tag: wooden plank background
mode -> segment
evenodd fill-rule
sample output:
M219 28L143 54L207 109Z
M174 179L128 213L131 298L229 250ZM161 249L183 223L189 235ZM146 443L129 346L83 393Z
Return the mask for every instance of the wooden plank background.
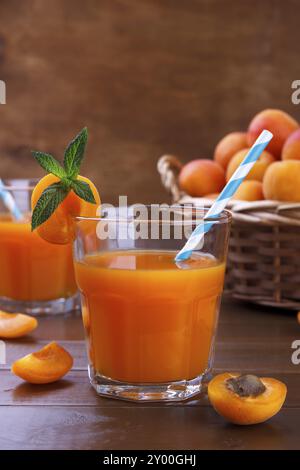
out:
M300 78L300 63L297 52L300 36L297 0L101 0L0 0L0 78L7 84L7 104L0 106L0 177L26 177L43 175L32 161L30 149L35 148L61 155L65 144L85 124L91 129L88 159L83 172L95 180L105 201L116 202L118 194L128 194L130 202L155 202L167 199L156 172L156 160L162 153L176 153L184 160L196 157L211 157L215 142L228 131L244 128L253 114L264 107L281 107L300 120L300 108L291 103L291 82Z

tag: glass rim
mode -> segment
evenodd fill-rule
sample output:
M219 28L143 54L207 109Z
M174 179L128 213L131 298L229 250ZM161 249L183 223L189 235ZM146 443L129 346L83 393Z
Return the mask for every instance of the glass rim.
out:
M164 207L159 208L160 204L146 204L143 206L151 209L152 206L158 206L159 210L168 210L170 213L180 209L184 214L184 211L192 211L195 218L189 217L184 218L184 222L192 221L192 222L204 220L204 217L210 208L211 207L205 206L201 206L197 205L189 206L186 204L170 205L168 208ZM101 215L92 217L86 216L75 216L74 218L77 222L81 221L108 222L121 222L132 221L133 215L128 213L127 216L120 214L116 214L115 216L111 216L106 217ZM232 219L232 214L230 210L224 208L219 216L209 217L205 219L208 222L222 223L229 224ZM157 222L159 219L151 217L151 212L148 218L144 219L137 219L136 222ZM168 222L171 224L180 222L181 221L172 220ZM124 206L126 209L134 207L134 203L132 206ZM114 209L118 209L118 206L110 206ZM200 218L197 216L201 214Z
M35 187L38 182L41 178L36 177L38 178L3 178L2 180L3 184L2 189L6 191L32 191ZM22 183L22 185L16 184L16 182ZM8 184L11 182L13 184Z

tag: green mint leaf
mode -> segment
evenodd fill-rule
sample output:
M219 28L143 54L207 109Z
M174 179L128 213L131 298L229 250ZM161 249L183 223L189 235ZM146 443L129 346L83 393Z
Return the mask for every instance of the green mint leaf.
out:
M44 190L39 199L33 211L32 216L31 229L34 230L40 225L46 221L51 216L58 206L66 197L69 191L65 186L59 182L51 185Z
M73 180L71 183L71 187L77 196L86 201L93 204L96 204L96 201L94 197L93 193L88 183L78 180Z
M35 158L40 165L46 172L51 173L59 178L61 178L66 177L66 173L64 169L56 159L51 155L43 152L37 151L32 151L32 153Z
M64 167L68 177L75 180L79 173L80 166L83 158L88 136L88 132L86 127L81 130L79 134L71 141L65 151L64 158Z

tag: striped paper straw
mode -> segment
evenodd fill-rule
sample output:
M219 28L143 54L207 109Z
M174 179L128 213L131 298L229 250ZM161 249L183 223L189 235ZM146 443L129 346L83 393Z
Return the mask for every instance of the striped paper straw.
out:
M9 191L5 189L5 186L2 180L0 178L0 197L6 207L9 211L12 216L15 220L21 220L23 219L23 215L16 203L15 200L12 195Z
M218 217L252 168L263 151L273 137L272 133L267 130L263 130L253 145L220 194L205 216L202 223L199 224L195 229L184 246L175 257L175 261L180 261L188 259L200 243L205 234L209 231L214 222L215 221L206 221L206 219L214 218Z

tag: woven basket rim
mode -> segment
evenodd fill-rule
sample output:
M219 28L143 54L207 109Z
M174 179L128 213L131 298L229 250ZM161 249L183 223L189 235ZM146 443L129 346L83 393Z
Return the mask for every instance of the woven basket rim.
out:
M256 224L259 223L266 225L287 225L300 227L300 202L284 202L271 200L251 201L230 200L226 207L232 212L233 221L238 221L242 223ZM185 203L190 203L211 206L215 200L202 197L194 197L190 196L181 190L178 183L178 174L182 165L179 159L172 155L164 155L158 160L157 169L160 174L163 185L172 196L174 202Z

